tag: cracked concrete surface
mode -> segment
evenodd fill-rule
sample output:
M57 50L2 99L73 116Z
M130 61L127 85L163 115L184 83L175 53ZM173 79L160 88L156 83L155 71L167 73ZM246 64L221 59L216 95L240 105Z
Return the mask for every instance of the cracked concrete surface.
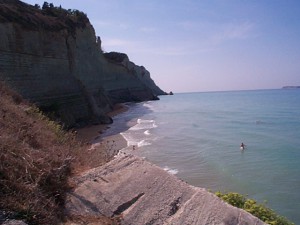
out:
M174 225L195 224L199 225L210 224L236 224L243 225L250 224L260 225L265 224L257 218L242 210L234 207L220 200L218 197L202 188L194 187L182 181L158 167L138 157L131 155L124 155L115 159L104 166L90 170L81 176L73 179L77 186L68 196L66 207L67 213L71 216L91 216L104 215L110 217L121 216L121 224L128 225L155 225L170 224Z

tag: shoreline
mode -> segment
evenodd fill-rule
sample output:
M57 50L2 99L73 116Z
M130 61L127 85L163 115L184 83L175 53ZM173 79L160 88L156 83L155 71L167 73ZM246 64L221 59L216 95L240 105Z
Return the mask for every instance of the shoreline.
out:
M76 139L84 143L91 144L95 144L94 142L101 138L101 136L112 126L114 126L114 122L110 124L88 125L88 126L76 129L76 134L77 132ZM128 111L129 107L129 106L126 105L121 103L119 103L114 106L113 110L106 114L112 118L118 115L127 111ZM102 138L107 138L110 136L118 135L120 133L115 133Z
M94 139L90 143L90 147L87 151L92 151L99 147L105 150L102 154L107 154L108 158L110 158L105 165L100 168L107 169L112 162L114 164L116 160L121 162L129 157L135 157L135 154L122 154L124 148L124 153L128 148L129 152L132 147L134 151L136 147L130 146L126 146L127 142L121 133L117 133L118 131L113 128L118 127L123 124L119 121L111 126L104 125L96 126L92 126L88 127L83 130L84 135L84 131L88 131L94 134ZM129 107L124 110L124 108L120 111L118 110L114 113L114 117L124 112L128 113ZM101 176L102 181L97 180L99 179L94 179L92 183L94 184L94 182L101 183L103 180L106 186L109 179L105 179ZM105 136L105 132L112 127L111 131L115 131L115 134L111 134L114 132L108 132L108 136ZM90 167L95 168L88 173L92 174L97 170L101 170L94 167ZM155 166L165 171L169 174L171 174L162 167L157 165ZM113 159L118 153L122 153L114 161ZM96 192L99 189L103 190L99 186L92 192ZM88 177L98 177L99 174L95 175L91 175ZM151 162L149 161L141 158L142 162ZM97 128L102 128L101 132L97 132ZM139 176L132 175L133 179L135 179ZM124 183L134 183L134 181L128 182L127 181ZM125 173L122 175L126 177L128 175ZM191 187L198 187L193 185L190 184ZM128 171L126 166L124 170ZM125 122L124 125L129 126ZM156 164L150 163L152 166ZM130 167L130 175L132 171ZM104 171L103 174L108 175ZM174 177L178 177L173 174ZM85 191L84 187L82 190ZM140 168L136 170L141 170ZM138 165L141 162L139 161ZM102 206L102 202L100 205ZM120 121L124 122L123 120ZM112 171L107 170L110 172ZM87 171L81 171L86 172ZM145 172L143 175L144 176ZM202 189L204 188L199 188Z
M93 160L88 163L89 167L88 169L94 168L102 165L112 160L118 153L122 149L127 147L127 142L120 132L116 131L111 133L107 132L116 125L114 121L112 124L91 125L81 128L76 129L76 139L81 142L86 144L87 151L86 153L93 156ZM113 110L106 114L113 118L120 114L127 112L130 107L125 104L120 103L115 105Z

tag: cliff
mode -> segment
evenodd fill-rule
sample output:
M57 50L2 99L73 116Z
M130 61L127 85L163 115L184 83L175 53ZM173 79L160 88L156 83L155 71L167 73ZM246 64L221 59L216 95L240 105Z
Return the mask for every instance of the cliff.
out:
M125 54L117 53L111 53L103 54L101 47L101 40L95 36L95 32L86 15L78 10L67 10L51 5L45 5L41 10L38 5L32 6L17 0L0 0L0 80L4 81L19 92L23 96L36 104L46 112L51 112L55 117L59 117L64 124L68 127L81 125L87 122L94 123L110 123L111 119L105 115L112 109L114 104L131 101L141 101L157 99L157 95L166 94L158 88L151 78L149 73L143 66L138 66L131 62Z

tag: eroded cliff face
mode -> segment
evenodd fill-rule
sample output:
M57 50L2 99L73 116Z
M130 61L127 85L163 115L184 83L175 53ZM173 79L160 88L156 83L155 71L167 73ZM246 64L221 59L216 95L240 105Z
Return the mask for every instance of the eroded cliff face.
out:
M134 101L152 100L165 93L157 87L151 78L149 73L143 66L137 66L127 58L120 62L106 56L102 53L100 39L96 38L94 29L86 17L78 12L67 14L68 12L60 8L39 9L16 0L12 1L0 0L0 80L3 80L15 89L26 98L38 104L43 110L54 112L68 127L89 122L111 123L111 119L104 115L110 110L115 103Z

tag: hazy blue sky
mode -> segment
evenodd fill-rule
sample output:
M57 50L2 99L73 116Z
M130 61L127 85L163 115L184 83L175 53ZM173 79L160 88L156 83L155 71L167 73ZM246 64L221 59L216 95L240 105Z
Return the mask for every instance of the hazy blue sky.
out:
M139 65L144 65L150 72L152 77L159 86L166 91L182 92L277 88L287 85L300 85L300 0L147 0L53 0L48 2L69 9L79 9L87 14L96 31L96 35L100 36L102 40L102 46L105 51L116 51L126 53L132 61ZM26 3L42 5L44 1L40 0L26 0Z

